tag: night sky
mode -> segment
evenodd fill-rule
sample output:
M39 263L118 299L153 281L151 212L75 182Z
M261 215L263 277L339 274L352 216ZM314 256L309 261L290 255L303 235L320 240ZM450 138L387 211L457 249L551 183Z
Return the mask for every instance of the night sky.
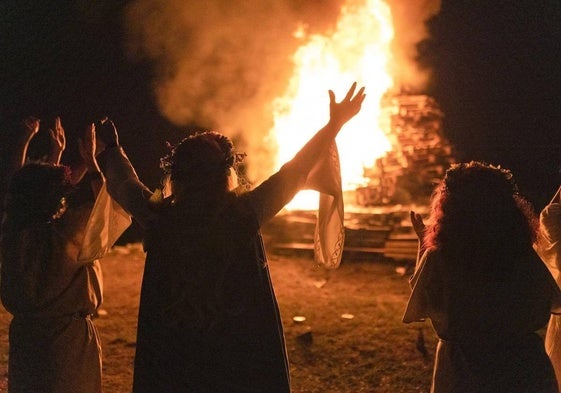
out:
M432 79L422 92L434 95L444 111L446 135L455 146L461 160L482 160L512 169L524 194L539 208L548 201L561 181L561 2L552 0L482 1L444 1L437 15L428 21L429 38L419 43L419 64L432 72ZM152 86L161 71L149 57L131 56L131 48L127 45L124 10L132 1L57 1L51 2L4 0L0 4L0 79L1 109L4 116L31 114L42 118L45 124L56 115L61 115L69 140L67 159L72 159L71 148L81 126L104 115L112 117L119 128L121 140L141 177L151 187L157 186L159 174L157 167L159 157L165 153L165 141L178 141L185 126L174 125L159 113ZM318 15L317 9L333 8L337 1L316 1L290 3L303 15ZM182 30L185 40L196 39ZM207 124L191 124L190 127L207 127ZM242 93L249 96L253 93L249 90Z
M437 17L430 21L431 40L422 44L421 56L434 70L433 86L428 91L438 100L446 116L445 128L448 136L461 153L460 160L476 159L498 164L511 169L517 178L521 189L537 206L547 203L559 185L561 164L561 1L531 1L445 1Z

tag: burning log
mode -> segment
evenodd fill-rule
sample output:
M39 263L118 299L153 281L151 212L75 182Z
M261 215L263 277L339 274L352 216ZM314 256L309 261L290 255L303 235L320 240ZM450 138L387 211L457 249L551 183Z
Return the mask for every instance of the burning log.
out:
M365 206L369 206L406 203L427 203L436 182L443 177L446 170L455 160L453 147L444 136L443 127L443 115L437 103L433 98L426 95L413 95L401 94L386 96L382 103L388 126L387 135L392 145L392 149L384 155L376 160L374 167L365 169L364 177L370 180L367 185L357 188L357 204Z

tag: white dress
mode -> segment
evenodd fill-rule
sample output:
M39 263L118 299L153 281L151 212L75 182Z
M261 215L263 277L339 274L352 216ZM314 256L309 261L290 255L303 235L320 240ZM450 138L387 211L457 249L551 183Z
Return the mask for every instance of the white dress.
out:
M540 215L540 236L536 249L550 270L559 286L561 287L561 276L560 272L561 266L561 204L557 203L551 203L544 208ZM546 351L551 359L555 370L560 392L561 392L561 315L557 314L551 316L546 333L545 342Z
M101 302L103 285L99 258L103 257L131 222L130 218L109 196L104 185L98 195L94 205L76 209L70 209L56 222L34 225L19 232L8 244L4 236L2 247L3 252L1 286L2 303L13 316L9 333L9 372L8 381L10 393L27 392L71 393L98 393L102 392L101 377L101 349L99 337L91 317Z
M510 260L512 272L499 281L489 275L484 265L478 272L464 270L456 277L449 267L458 260L450 261L438 249L428 249L419 258L415 272L410 281L412 290L403 319L404 323L419 322L429 318L439 339L436 352L431 393L475 393L556 392L556 383L553 368L544 348L543 341L535 332L546 325L552 311L559 311L560 293L548 271L534 250L530 249L524 254Z

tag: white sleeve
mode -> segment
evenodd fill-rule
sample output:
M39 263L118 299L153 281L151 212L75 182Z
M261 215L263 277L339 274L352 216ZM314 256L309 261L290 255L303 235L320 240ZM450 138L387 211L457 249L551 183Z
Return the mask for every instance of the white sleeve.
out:
M319 191L319 204L318 215L314 235L314 258L315 262L327 268L333 269L338 267L341 261L345 237L344 222L344 209L341 180L339 157L336 144L333 142L329 149L329 154L327 154L317 161L306 180L304 188L311 189Z
M557 284L561 286L561 278L560 274L561 264L561 204L557 203L551 203L544 208L540 214L540 222L538 240L535 247L538 254L545 263L556 280Z
M88 219L85 229L83 241L78 256L78 262L87 262L104 257L110 249L131 223L131 218L118 203L109 196L105 182L104 183L97 197L93 208Z

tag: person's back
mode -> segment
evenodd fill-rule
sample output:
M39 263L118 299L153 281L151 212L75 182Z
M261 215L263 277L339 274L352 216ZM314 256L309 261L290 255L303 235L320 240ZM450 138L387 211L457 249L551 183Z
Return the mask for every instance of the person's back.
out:
M540 213L540 237L537 243L537 250L540 255L554 276L559 287L561 288L561 229L561 206L559 198L560 189L558 190L552 200ZM561 391L561 313L551 316L548 326L545 338L545 344L546 350L552 361L558 381L559 390Z
M12 176L7 193L0 241L2 254L0 289L3 304L13 316L10 324L8 382L10 392L101 392L101 344L92 317L102 298L102 282L99 260L130 223L130 217L116 213L104 186L94 155L95 134L93 124L88 130L81 151L88 173L86 180L93 198L82 206L71 203L71 180L69 168L57 164L30 163L17 170Z
M188 387L194 391L227 391L232 392L287 391L288 385L283 335L278 309L271 284L255 216L246 198L232 195L226 204L214 212L186 211L183 206L166 204L158 209L158 218L148 231L145 244L147 254L139 315L134 392L167 391Z
M446 315L446 323L436 328L441 338L461 342L468 342L495 341L500 338L506 339L538 330L546 324L550 313L550 299L543 294L543 283L547 281L546 270L538 268L541 262L531 247L530 247L525 254L498 256L494 259L505 259L512 266L507 270L498 271L490 267L493 262L487 259L478 260L473 255L468 267L462 266L461 257L454 258L437 250L433 251L430 256L438 270L439 280L431 286L431 296L434 300L439 299L443 304L435 304L439 312Z
M288 363L279 312L268 269L259 228L278 213L302 188L308 186L319 191L334 193L320 204L318 239L321 260L332 268L339 265L344 234L340 174L335 138L343 125L358 113L365 97L363 87L357 91L355 82L340 103L335 102L335 94L330 90L330 119L289 162L257 187L240 195L234 189L232 171L243 154L236 153L229 138L215 132L196 133L184 139L161 162L161 167L169 178L170 196L162 201L140 181L124 152L119 146L115 127L105 135L103 159L109 192L147 230L146 247L147 255L141 293L133 389L134 393L183 391L212 392L290 392Z
M422 245L426 250L419 258L416 270L411 280L412 292L404 317L406 323L430 318L439 339L433 381L433 392L556 392L555 380L551 364L545 353L542 340L535 332L547 324L551 312L561 295L554 284L553 279L532 247L535 236L535 218L528 203L519 196L509 171L480 163L472 162L453 166L447 172L445 179L437 188L433 197L430 224L426 227L412 214L413 223L417 230L421 229Z

